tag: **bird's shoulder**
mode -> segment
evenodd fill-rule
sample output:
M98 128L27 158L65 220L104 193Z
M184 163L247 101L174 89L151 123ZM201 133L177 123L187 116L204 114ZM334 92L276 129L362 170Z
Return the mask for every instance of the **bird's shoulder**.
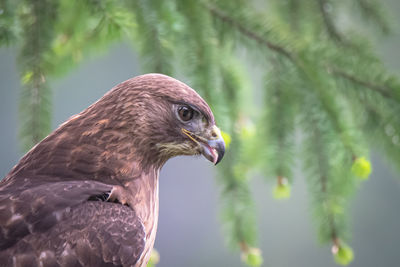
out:
M101 266L105 263L118 263L128 266L139 258L139 254L143 251L145 234L142 223L132 208L119 204L105 201L115 186L91 180L69 180L63 181L55 179L31 179L27 177L20 177L16 179L10 179L1 183L0 188L0 258L5 261L14 258L22 262L27 259L34 259L38 262L47 257L50 261L54 256L57 262L69 260L90 264L87 266Z
M134 266L139 259L144 249L145 243L145 234L143 225L141 221L132 209L126 206L109 202L97 201L88 201L67 210L64 215L64 219L60 221L45 232L39 232L26 236L13 246L6 250L0 251L0 262L13 262L22 263L27 260L40 266Z
M98 195L112 191L112 186L98 182L92 181L57 181L59 180L50 181L46 178L41 179L25 177L18 177L2 182L0 188L0 249L6 248L12 245L26 235L37 232L44 232L58 222L63 219L63 214L67 208L73 207L87 200L93 195Z
M39 178L21 177L0 182L0 249L5 249L11 246L27 235L35 233L45 232L58 223L64 220L68 211L72 208L78 207L87 202L99 201L103 202L109 197L116 185L107 184L91 180L66 180L48 179L44 177ZM114 213L119 209L124 209L124 205L112 203ZM104 208L108 206L100 206Z

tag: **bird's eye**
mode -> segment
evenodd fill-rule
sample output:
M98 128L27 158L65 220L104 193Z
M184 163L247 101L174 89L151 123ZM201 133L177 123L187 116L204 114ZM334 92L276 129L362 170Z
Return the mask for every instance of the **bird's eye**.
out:
M194 115L194 110L191 108L187 106L182 106L178 108L178 112L179 116L182 121L186 122L192 119Z

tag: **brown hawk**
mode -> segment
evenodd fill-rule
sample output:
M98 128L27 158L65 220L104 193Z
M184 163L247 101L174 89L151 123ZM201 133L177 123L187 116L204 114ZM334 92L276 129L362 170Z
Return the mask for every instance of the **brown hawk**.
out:
M29 151L0 183L0 266L146 266L155 240L158 217L158 182L159 170L168 159L175 156L201 154L216 165L224 155L225 145L210 109L206 102L190 87L170 77L158 74L147 74L130 79L116 86L95 103L77 115L71 118Z

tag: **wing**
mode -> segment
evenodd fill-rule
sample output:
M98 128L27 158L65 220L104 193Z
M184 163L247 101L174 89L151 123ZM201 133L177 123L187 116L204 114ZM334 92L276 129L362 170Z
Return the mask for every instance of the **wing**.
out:
M89 201L93 200L106 200L114 186L92 181L73 181L51 182L41 179L33 183L28 179L29 186L21 185L22 178L2 184L0 191L0 266L8 266L16 261L18 266L35 266L30 263L36 262L40 266L58 266L109 266L120 265L129 266L138 260L144 248L145 234L142 223L136 215L134 210L121 204L102 201Z
M116 203L97 201L88 201L67 210L63 213L62 219L56 225L46 232L36 233L26 236L22 239L14 246L4 251L0 252L0 262L5 263L5 266L11 265L15 261L17 266L41 266L133 266L139 259L143 251L145 243L145 234L143 226L140 220L132 209L126 206Z
M10 183L2 187L0 191L0 250L5 249L11 246L26 235L38 232L45 232L62 219L62 215L67 207L73 207L88 200L91 196L111 192L112 186L97 182L91 181L68 181L48 183L41 181L35 184L31 184L31 188L25 188L16 182L11 181Z

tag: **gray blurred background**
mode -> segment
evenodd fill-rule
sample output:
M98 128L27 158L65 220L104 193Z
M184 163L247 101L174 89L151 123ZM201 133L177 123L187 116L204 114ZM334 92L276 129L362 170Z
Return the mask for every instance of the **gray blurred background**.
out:
M216 168L203 158L178 157L167 162L160 175L160 209L159 226L155 246L162 256L158 267L187 266L242 266L237 252L233 253L225 245L219 223L218 188L214 175ZM319 246L313 226L303 175L298 171L294 180L291 199L283 202L276 201L271 197L272 184L265 183L263 177L254 177L252 184L258 216L259 242L263 253L265 266L338 266L334 263L329 246ZM354 250L355 260L349 265L355 267L400 266L400 176L391 171L376 152L372 155L373 172L369 180L361 184L358 193L352 202L350 213L353 237L350 243ZM119 42L101 56L85 60L82 64L62 78L49 81L53 90L53 129L74 114L79 112L95 101L116 84L129 78L141 74L138 59L129 44ZM22 155L18 142L18 103L20 83L16 66L16 48L0 48L0 178L4 177L17 162ZM397 25L394 36L381 40L377 40L378 48L388 68L400 76L400 25ZM400 11L400 0L385 0L391 9Z

